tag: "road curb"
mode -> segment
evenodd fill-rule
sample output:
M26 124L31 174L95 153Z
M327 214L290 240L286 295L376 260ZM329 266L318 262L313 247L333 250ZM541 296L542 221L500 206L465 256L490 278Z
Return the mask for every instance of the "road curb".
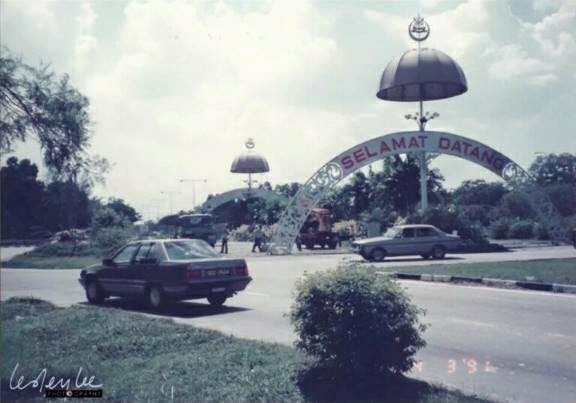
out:
M376 271L377 274L393 278L407 280L414 280L434 282L470 283L483 284L487 286L500 287L513 287L537 291L543 291L557 293L561 293L576 294L576 285L562 284L545 283L488 278L481 278L460 276L456 276L429 274L418 274L406 273L388 272Z

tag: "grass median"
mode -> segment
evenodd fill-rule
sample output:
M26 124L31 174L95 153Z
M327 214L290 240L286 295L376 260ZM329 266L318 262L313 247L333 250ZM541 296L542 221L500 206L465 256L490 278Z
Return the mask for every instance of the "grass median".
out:
M306 358L297 350L283 345L240 339L217 332L178 324L169 319L159 319L117 309L77 305L69 308L57 308L45 302L31 299L13 299L1 304L3 333L1 373L3 398L10 400L44 400L44 394L31 387L21 391L10 390L10 377L17 363L13 386L21 375L27 382L35 378L46 367L47 378L71 378L73 386L80 366L84 377L95 376L93 384L102 384L104 399L111 401L155 401L242 402L271 401L294 402L325 400L327 396L337 396L340 401L361 401L366 391L353 385L316 385L311 389L299 388L296 375L306 362ZM406 378L397 385L382 385L381 390L370 390L370 399L378 401L427 403L444 402L482 403L487 401Z
M373 270L383 272L393 272L402 273L458 276L476 278L490 278L520 281L529 281L546 283L567 284L576 285L576 257L566 259L549 259L526 261L487 262L479 263L453 263L447 264L437 263L428 265L406 266L394 266L392 262L370 267Z
M81 269L101 262L101 259L93 256L35 256L35 255L26 253L26 254L19 255L7 261L2 263L2 267L13 268L23 268L46 269Z

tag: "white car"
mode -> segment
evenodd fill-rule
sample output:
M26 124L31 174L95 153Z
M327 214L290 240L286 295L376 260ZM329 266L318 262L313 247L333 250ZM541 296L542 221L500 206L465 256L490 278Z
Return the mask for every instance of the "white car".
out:
M363 239L353 242L352 246L355 252L359 254L365 259L371 261L382 261L388 256L420 255L425 259L431 258L440 259L444 258L447 252L455 249L462 242L459 236L448 234L431 225L419 225L403 225L390 228L383 236Z

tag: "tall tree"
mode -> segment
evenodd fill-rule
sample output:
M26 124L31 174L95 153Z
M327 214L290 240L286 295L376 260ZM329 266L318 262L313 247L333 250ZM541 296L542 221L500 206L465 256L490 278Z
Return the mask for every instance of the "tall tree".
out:
M569 153L563 153L561 154L553 154L539 155L529 168L529 171L535 178L540 185L567 184L576 185L576 155Z
M126 203L122 199L118 198L111 198L105 206L113 210L118 214L127 218L131 222L133 223L141 219L141 215L131 206Z
M37 180L38 170L37 166L26 159L20 161L15 157L10 157L7 161L6 166L1 168L0 173L0 181L2 185L1 198L1 215L2 219L1 232L2 238L26 238L33 235L34 227L40 227L42 224L42 219L43 215L42 211L44 187L44 183Z
M418 162L415 156L408 154L403 160L400 155L390 157L385 160L384 174L386 178L384 181L387 191L391 196L394 210L404 215L414 212L420 199L420 174ZM439 194L444 193L442 183L445 179L437 169L428 169L427 189L433 203Z
M504 195L508 194L508 191L503 183L495 182L487 182L484 180L468 180L463 182L459 187L455 189L452 195L454 203L458 205L481 205L494 206L498 204Z
M33 138L38 141L43 153L44 163L56 179L78 181L79 176L90 177L95 169L107 168L105 161L100 158L90 157L86 151L89 145L91 124L88 112L89 100L71 85L68 75L56 76L46 64L36 69L24 63L19 59L12 57L8 49L3 48L0 57L0 153L11 152L15 143Z

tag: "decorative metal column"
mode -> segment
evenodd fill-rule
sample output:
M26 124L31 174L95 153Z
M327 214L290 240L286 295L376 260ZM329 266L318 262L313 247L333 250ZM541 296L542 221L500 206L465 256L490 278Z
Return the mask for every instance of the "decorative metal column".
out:
M430 36L430 27L423 17L418 16L413 19L408 28L409 35L417 44L417 49L411 49L389 63L382 76L378 97L388 101L411 102L418 101L420 110L414 114L404 115L408 119L415 120L421 133L426 130L426 122L440 115L436 113L424 112L423 101L442 99L459 95L467 91L467 83L463 72L456 62L447 55L435 49L422 48L421 43ZM424 150L413 150L413 154L417 155L420 168L420 181L421 211L425 211L428 206L428 195L427 191L428 171L427 165L431 156Z

